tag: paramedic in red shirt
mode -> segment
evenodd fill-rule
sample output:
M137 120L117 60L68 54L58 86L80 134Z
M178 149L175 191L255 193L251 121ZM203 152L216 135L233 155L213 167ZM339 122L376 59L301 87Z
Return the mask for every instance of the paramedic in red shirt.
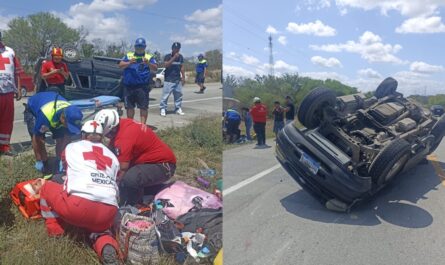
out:
M104 126L104 135L111 139L110 147L115 153L120 163L120 171L118 175L118 180L120 189L121 203L134 205L142 202L144 187L147 187L161 184L170 179L174 174L176 167L176 158L170 147L166 144L146 125L136 122L132 119L120 119L116 110L106 109L97 113L94 120Z
M52 60L46 62L42 64L41 71L41 76L45 81L47 85L46 91L53 91L57 92L63 96L65 95L65 81L69 76L69 71L67 65L62 61L63 57L63 53L61 48L53 48L51 54ZM38 91L42 92L43 90Z
M87 121L82 128L82 140L67 145L62 156L66 171L63 184L53 181L46 181L39 178L33 185L34 190L40 194L41 215L45 220L46 229L50 236L59 236L64 234L64 228L66 224L85 229L90 235L94 249L104 265L118 264L119 247L110 230L114 222L115 217L118 211L118 199L119 193L116 178L119 171L119 163L117 157L105 146L101 143L102 139L103 129L101 125L94 121Z
M265 131L267 116L267 106L261 103L261 99L259 97L255 97L253 101L254 101L254 106L251 107L250 112L254 124L253 127L255 132L257 136L257 147L266 147L266 135Z

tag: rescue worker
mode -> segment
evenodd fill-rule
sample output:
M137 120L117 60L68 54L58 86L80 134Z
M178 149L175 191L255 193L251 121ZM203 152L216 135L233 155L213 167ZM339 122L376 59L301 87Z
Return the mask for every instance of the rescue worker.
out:
M259 97L255 97L253 101L254 103L250 110L250 114L251 114L254 125L253 126L255 132L257 136L257 143L256 147L263 148L267 147L266 142L266 134L265 130L267 118L267 113L268 113L266 105L265 105L261 103L261 99Z
M65 94L65 81L69 76L69 71L67 65L62 61L63 57L63 52L61 48L53 48L51 51L52 60L48 60L43 62L40 72L41 72L41 78L45 81L47 88L39 91L39 92L48 91L53 91L58 93L64 96Z
M64 232L64 223L85 229L89 232L95 251L104 264L118 264L118 243L112 236L110 229L118 210L118 188L116 182L116 177L119 170L119 163L115 155L102 143L103 127L95 121L87 121L82 128L82 140L69 144L63 152L63 162L67 169L64 184L39 179L34 183L35 191L40 193L40 203L42 216L45 220L46 229L49 236L61 236Z
M161 184L167 181L174 175L176 167L176 158L172 150L147 126L130 119L119 119L118 113L114 110L106 109L98 112L94 119L104 127L104 136L110 138L110 147L115 153L120 163L120 171L118 175L118 179L121 197L121 203L131 204L132 205L142 202L144 188Z
M144 38L137 38L134 45L135 52L128 52L120 62L119 67L124 70L123 78L124 90L123 97L124 95L124 102L128 118L133 119L135 114L135 105L140 109L141 124L146 124L148 112L149 100L149 88L151 77L151 71L157 72L157 64L153 55L145 51L146 46L146 42Z
M59 171L61 171L60 160L61 153L70 141L71 135L79 135L83 116L81 110L76 106L72 105L64 98L55 92L41 92L29 98L27 106L24 115L24 119L27 124L28 131L32 139L32 145L36 160L35 167L38 171L47 172L48 168L48 156L46 151L44 138L47 131L51 131L53 139L56 141L56 153L57 165L59 165Z
M238 140L240 136L240 133L239 126L241 122L241 116L236 109L232 107L232 108L227 109L225 113L225 119L227 131L227 141L228 143L232 143Z
M208 64L206 58L205 60L203 54L199 54L198 57L198 62L196 65L196 74L195 83L198 84L199 88L200 88L199 93L204 93L204 91L206 88L204 85L206 74L207 76L207 70Z
M0 157L2 154L9 155L13 155L10 149L10 141L13 128L14 116L14 94L17 94L17 101L21 99L21 81L19 76L23 71L13 49L4 45L2 41L2 36L0 31Z

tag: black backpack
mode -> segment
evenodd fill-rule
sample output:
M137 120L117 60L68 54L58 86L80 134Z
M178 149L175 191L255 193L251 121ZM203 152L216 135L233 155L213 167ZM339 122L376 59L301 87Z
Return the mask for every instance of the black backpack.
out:
M209 244L213 251L212 251L215 255L218 250L222 248L222 232L223 214L222 209L194 209L178 217L176 221L183 225L182 232L188 232L195 233L202 228L202 233L206 235L208 244Z

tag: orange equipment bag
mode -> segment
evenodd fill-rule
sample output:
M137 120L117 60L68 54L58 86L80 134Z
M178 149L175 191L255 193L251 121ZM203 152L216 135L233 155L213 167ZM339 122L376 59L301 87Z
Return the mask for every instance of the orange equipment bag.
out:
M36 180L29 180L27 181L21 182L15 185L14 189L10 193L11 198L13 202L19 209L21 213L25 218L30 219L37 219L42 218L40 211L40 198L31 193L29 189L31 183Z

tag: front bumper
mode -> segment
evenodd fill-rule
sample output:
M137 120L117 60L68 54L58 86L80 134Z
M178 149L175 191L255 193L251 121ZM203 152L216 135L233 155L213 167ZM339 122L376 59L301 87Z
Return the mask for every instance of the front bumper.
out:
M309 131L301 131L289 123L279 134L277 138L276 155L277 159L289 174L298 182L300 186L311 194L323 204L333 200L337 203L344 204L348 208L371 193L372 185L371 178L364 178L354 175L342 165L321 146L310 140L306 135ZM320 164L320 168L316 174L300 161L303 152L308 154Z

